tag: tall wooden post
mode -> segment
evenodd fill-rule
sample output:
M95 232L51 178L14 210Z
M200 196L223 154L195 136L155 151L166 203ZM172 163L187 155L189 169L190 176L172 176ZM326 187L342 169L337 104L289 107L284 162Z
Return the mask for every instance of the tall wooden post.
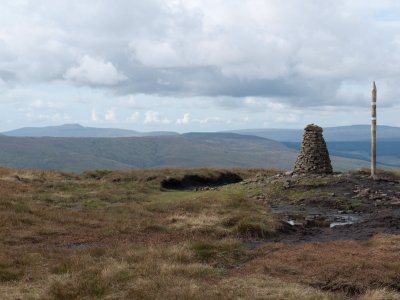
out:
M375 179L376 177L376 134L377 118L376 114L377 96L377 90L376 85L374 80L373 85L372 91L372 95L371 110L372 108L371 114L372 118L371 119L371 177Z

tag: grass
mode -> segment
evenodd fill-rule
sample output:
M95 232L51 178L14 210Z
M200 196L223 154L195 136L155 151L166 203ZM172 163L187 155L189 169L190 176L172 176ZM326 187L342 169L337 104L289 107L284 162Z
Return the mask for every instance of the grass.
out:
M245 262L250 259L251 255L245 248L244 245L237 240L231 239L225 239L218 241L208 240L204 240L196 241L192 243L191 248L197 258L202 262L207 262L207 263L217 267L230 268L236 267L241 265Z
M391 170L377 169L376 172L376 176L377 174L378 178L384 178L388 177L391 178L400 179L400 171L397 169ZM354 171L351 173L365 176L370 176L371 172L371 170L367 168L361 168L360 170Z
M280 224L264 203L256 199L265 192L258 184L231 185L205 191L180 191L163 189L160 184L167 177L181 178L186 174L196 174L215 177L224 170L201 169L193 170L103 171L87 172L79 176L65 173L0 169L0 291L1 299L274 299L345 299L352 291L367 299L394 299L398 296L400 240L395 236L379 236L365 243L348 242L301 245L270 244L254 250L248 244L254 240L261 240L279 231ZM245 179L260 174L273 175L273 171L255 169L249 170L232 170ZM281 191L276 189L276 197L282 197Z
M311 178L313 179L302 177L298 179L291 181L289 185L287 181L277 180L270 183L267 187L265 192L270 200L278 203L285 200L294 204L300 203L307 199L318 199L329 196L329 191L323 188L328 184L333 184L332 179L328 183L327 179Z
M312 243L288 247L281 245L268 245L259 249L259 258L252 261L246 268L250 268L251 272L255 272L289 281L293 281L319 288L323 290L340 291L347 295L357 295L365 293L370 289L377 289L384 287L394 290L399 290L400 266L399 237L390 235L377 235L368 242L340 241L321 244Z

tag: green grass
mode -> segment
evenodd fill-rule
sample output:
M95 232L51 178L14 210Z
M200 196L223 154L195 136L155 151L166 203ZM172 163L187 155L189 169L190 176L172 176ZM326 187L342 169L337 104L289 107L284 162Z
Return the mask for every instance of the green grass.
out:
M286 263L287 257L275 257L269 265L276 265L274 271L267 274L251 264L255 262L262 266L277 253L272 249L251 249L247 244L256 240L260 241L276 233L280 224L268 207L267 203L258 201L258 197L266 194L265 187L255 184L225 186L212 191L178 191L161 189L161 181L168 177L182 178L185 174L198 174L204 176L215 176L224 171L215 169L181 170L176 169L120 172L98 171L78 175L52 172L20 171L0 168L0 273L0 294L2 299L344 299L343 294L310 287L304 277L285 278L285 272L289 267ZM365 245L365 251L384 251L384 255L397 255L395 251L388 252L384 249L394 249L398 240L389 239ZM255 169L232 170L244 178L251 178L260 173L272 175L275 171ZM398 267L388 259L388 266L380 265L381 274L397 274ZM269 187L278 200L284 197L285 189L278 184ZM390 290L370 290L368 295L394 295ZM289 268L301 274L300 262L295 260ZM385 287L393 283L392 277L387 278ZM306 253L319 253L316 246ZM357 283L359 279L348 280ZM310 259L309 263L318 264Z
M243 244L234 239L226 240L227 239L218 241L204 240L196 241L192 243L191 248L194 252L196 256L200 261L210 263L215 266L222 267L233 267L238 266L246 261L250 258L249 252L245 248Z

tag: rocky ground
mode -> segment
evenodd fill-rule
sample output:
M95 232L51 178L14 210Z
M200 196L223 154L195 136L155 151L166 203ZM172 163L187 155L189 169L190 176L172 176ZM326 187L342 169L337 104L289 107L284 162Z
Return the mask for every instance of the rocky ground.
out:
M391 174L382 173L378 179L374 180L367 174L362 172L330 175L311 175L304 176L294 175L290 173L280 174L270 177L257 176L240 184L256 184L263 187L264 193L256 199L260 201L266 201L265 205L275 213L282 221L282 228L278 233L267 240L271 242L296 243L313 242L322 242L340 240L367 240L377 233L400 234L400 181Z

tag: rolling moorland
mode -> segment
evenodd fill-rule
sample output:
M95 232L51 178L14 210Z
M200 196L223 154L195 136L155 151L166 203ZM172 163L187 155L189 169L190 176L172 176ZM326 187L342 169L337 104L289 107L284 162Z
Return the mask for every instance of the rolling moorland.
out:
M113 138L87 138L23 137L0 137L0 165L16 168L57 170L73 172L82 172L86 170L103 169L121 170L132 169L176 167L192 168L197 167L260 167L286 169L291 169L298 154L297 151L281 143L259 137L241 135L230 133L191 133L182 135L168 136ZM351 159L339 157L332 157L333 163L336 170L358 169L364 166L368 166L368 162L356 159Z
M123 129L83 127L77 124L67 124L60 126L32 128L23 128L3 133L0 137L0 165L17 168L28 168L80 172L91 169L106 169L119 170L138 168L193 167L260 167L286 169L291 169L299 150L303 132L302 130L269 129L242 130L235 133L193 133L179 134L172 132L152 132L144 133ZM357 169L369 166L370 148L369 136L370 128L366 125L326 128L324 133L333 162L334 169L338 171ZM400 128L384 126L379 126L378 131L378 163L381 168L396 168L400 166Z
M379 172L380 180L372 181L364 171L340 173L327 176L294 176L276 171L263 169L234 169L228 170L206 169L181 170L177 169L124 171L90 171L79 174L44 171L27 171L1 168L0 173L0 235L0 294L2 299L364 299L400 299L400 174L392 172Z

